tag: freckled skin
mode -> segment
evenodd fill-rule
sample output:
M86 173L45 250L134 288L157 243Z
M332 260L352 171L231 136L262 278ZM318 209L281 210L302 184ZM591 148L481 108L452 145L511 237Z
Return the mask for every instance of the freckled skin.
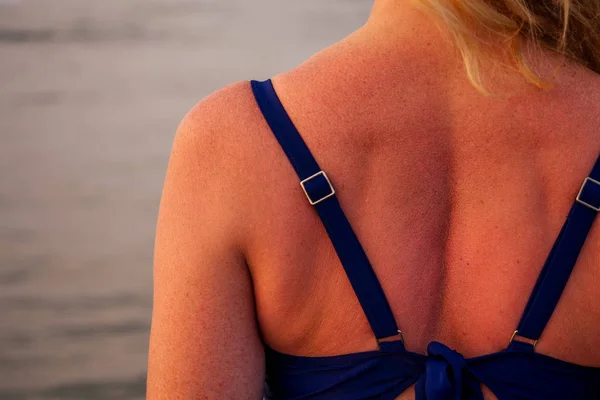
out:
M447 38L429 19L403 2L380 0L366 26L273 80L276 91L315 157L331 179L344 210L377 273L410 350L424 353L427 343L436 339L470 357L503 349L514 331L538 274L580 186L600 152L600 77L587 70L567 63L553 90L544 93L525 84L519 76L508 73L496 76L495 88L505 94L486 98L471 87ZM334 355L374 349L376 343L321 223L302 192L292 168L258 110L247 81L229 86L201 101L183 120L174 142L157 225L154 302L148 377L148 399L262 399L264 377L263 341L281 352L300 355ZM600 367L600 245L600 227L596 222L560 303L535 350L567 361ZM543 71L552 71L561 61L546 53L537 66ZM400 399L415 398L409 390Z

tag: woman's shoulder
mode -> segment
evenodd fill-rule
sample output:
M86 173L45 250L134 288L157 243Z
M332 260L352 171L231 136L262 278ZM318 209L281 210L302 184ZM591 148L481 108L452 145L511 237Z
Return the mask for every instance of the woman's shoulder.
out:
M216 174L224 175L214 177L232 181L237 177L229 172L243 167L241 165L256 145L257 133L261 128L261 124L266 124L262 118L252 92L250 81L239 81L221 88L198 101L185 115L178 126L173 147L185 148L189 150L193 149L195 156L202 160L202 164Z
M194 195L188 197L196 209L210 207L213 211L213 223L231 227L229 231L236 236L239 249L244 247L245 233L250 213L246 210L251 209L253 196L263 185L269 162L271 147L265 142L272 138L263 134L268 128L253 95L250 81L240 81L228 85L210 94L199 101L188 111L179 124L173 141L169 164L177 166L178 174L186 175L178 180L180 186L173 189L175 193L184 192L186 185L194 186Z
M214 139L220 138L227 139L227 133L235 134L236 130L230 129L247 124L250 119L256 119L256 107L249 81L237 81L215 91L198 101L184 116L178 129L178 134L185 134L193 136L198 140L206 140L208 135Z

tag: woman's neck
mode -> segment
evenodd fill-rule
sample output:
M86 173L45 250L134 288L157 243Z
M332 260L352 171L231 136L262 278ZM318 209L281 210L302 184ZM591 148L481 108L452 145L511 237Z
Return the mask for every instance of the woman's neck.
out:
M413 1L409 0L375 0L369 17L368 24L373 25L386 26L390 27L399 26L404 26L418 24L422 21L424 14L418 10Z

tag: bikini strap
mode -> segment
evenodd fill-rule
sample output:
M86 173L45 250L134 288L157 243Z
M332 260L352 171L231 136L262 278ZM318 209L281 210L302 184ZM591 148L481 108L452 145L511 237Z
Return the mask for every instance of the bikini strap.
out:
M597 214L600 210L600 157L599 157L589 176L585 179L572 208L547 259L535 285L517 329L510 340L513 345L513 339L518 336L532 340L528 349L532 351L552 315L566 285ZM524 342L518 342L521 348Z
M341 207L330 179L317 163L303 139L286 112L277 95L270 80L260 82L252 80L251 87L260 109L272 131L296 172L300 180L300 185L309 202L313 205L325 228L375 336L378 340L401 335L390 307L382 288L368 259Z

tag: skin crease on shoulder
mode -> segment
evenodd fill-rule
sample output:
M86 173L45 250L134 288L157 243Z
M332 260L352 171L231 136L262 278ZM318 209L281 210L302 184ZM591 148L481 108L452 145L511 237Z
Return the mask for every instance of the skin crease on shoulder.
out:
M409 350L424 353L428 343L437 339L468 357L499 351L506 347L542 266L581 185L600 152L600 77L591 71L550 54L534 56L536 68L546 76L557 76L553 90L536 90L515 73L495 67L489 69L490 89L499 94L485 98L469 84L461 61L443 29L405 0L377 0L368 23L348 37L315 55L300 66L273 78L275 89L313 154L336 188L337 195L382 284ZM303 195L298 178L259 111L247 81L230 85L203 100L186 115L175 137L162 198L156 235L154 304L149 361L147 399L262 399L264 380L264 343L283 353L310 356L336 355L376 349L376 342L319 218ZM600 367L600 224L596 221L559 304L535 351L579 364ZM411 389L399 398L414 399Z

